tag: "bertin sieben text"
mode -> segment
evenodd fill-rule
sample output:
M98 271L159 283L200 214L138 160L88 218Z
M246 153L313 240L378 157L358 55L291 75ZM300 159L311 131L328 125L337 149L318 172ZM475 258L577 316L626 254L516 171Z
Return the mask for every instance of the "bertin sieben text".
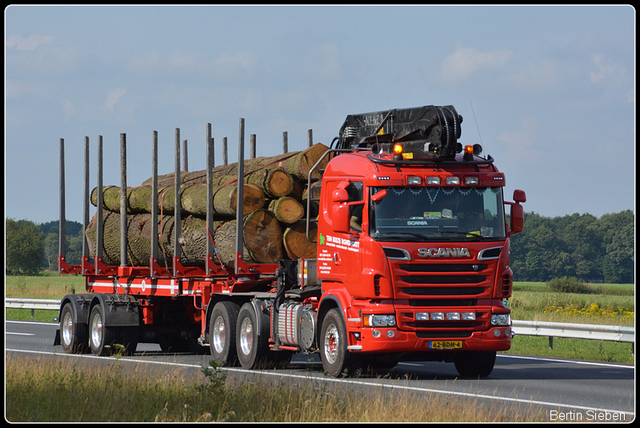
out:
M590 409L591 410L579 411L568 411L564 412L556 410L549 410L549 421L582 421L603 422L622 421L626 421L626 414L622 412Z

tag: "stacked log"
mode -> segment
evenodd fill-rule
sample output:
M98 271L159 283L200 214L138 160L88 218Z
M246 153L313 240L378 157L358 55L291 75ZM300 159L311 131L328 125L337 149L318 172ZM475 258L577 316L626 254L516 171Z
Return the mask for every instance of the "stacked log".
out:
M315 258L315 245L307 239L305 222L300 220L306 215L307 178L310 169L329 148L319 143L306 150L272 157L264 157L245 161L243 212L243 260L248 263L276 263L278 259L287 258ZM214 230L206 231L207 171L181 172L179 200L181 210L180 259L184 266L205 265L207 239L212 239L217 255L215 262L232 268L235 260L235 246L237 198L237 164L212 168ZM139 186L127 188L127 264L131 266L146 266L149 262L151 251L152 186L150 178ZM169 268L172 264L174 244L175 182L174 172L158 177L157 211L158 215L158 264ZM120 265L120 187L107 185L103 190L103 263L110 265ZM89 244L90 256L96 255L97 214L90 223L85 233ZM97 188L91 194L92 205L97 206ZM318 233L313 228L312 237Z

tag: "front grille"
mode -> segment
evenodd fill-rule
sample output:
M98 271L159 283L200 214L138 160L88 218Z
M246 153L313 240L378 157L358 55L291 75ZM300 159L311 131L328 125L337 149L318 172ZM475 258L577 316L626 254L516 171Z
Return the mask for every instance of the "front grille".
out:
M487 277L478 275L476 276L446 276L435 275L431 276L401 276L401 281L413 284L477 284L485 281Z
M402 288L403 293L414 296L428 296L451 295L475 295L480 294L485 291L483 287L414 287L410 288Z
M491 288L491 283L488 279L492 271L487 263L406 263L399 262L393 269L397 293L396 298L418 299L431 297L436 298L443 296L466 296L475 298L486 297Z
M400 264L398 267L403 270L409 272L478 272L487 269L488 265L486 264L471 264L465 263L467 264Z
M483 331L490 328L490 312L485 305L479 308L478 303L481 299L485 302L493 297L493 290L496 262L485 260L480 262L476 259L462 260L422 260L408 261L397 259L389 262L394 278L395 298L405 302L398 309L397 315L398 329L415 332L420 338L469 338L474 331ZM417 321L414 315L419 312L435 313L440 312L473 312L476 316L476 320L433 320Z

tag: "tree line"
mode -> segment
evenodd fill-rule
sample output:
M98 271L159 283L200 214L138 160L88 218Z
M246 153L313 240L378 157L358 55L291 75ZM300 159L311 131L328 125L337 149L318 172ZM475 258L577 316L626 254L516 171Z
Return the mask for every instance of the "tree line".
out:
M44 270L56 271L59 249L59 242L58 238L59 222L55 221L39 224L26 220L16 220L8 218L6 222L6 241L5 245L6 275L38 275ZM80 265L82 254L82 224L74 221L66 221L66 260L69 265Z
M554 278L574 277L586 282L625 283L634 283L634 215L631 209L612 214L606 214L599 218L589 214L575 214L551 218L534 213L525 213L524 229L521 233L513 235L511 245L511 266L514 273L514 279L518 281L548 281Z
M598 218L590 214L575 214L551 218L533 212L525 214L524 230L511 238L511 265L516 281L549 281L554 278L575 277L586 282L634 283L634 215L631 209L617 213L606 214ZM45 269L56 270L58 253L58 220L38 225L30 221L6 219L6 274L11 275L35 275ZM82 253L82 223L66 221L66 259L69 264L80 264Z

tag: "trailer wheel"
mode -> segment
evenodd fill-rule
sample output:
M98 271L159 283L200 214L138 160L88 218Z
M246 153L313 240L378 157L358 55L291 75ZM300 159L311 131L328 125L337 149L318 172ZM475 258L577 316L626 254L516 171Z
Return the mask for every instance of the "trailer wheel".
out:
M104 314L100 305L95 305L91 311L89 319L89 343L91 350L94 355L110 355L114 350L110 347L116 342L118 337L117 332L113 327L108 327L104 325Z
M66 303L61 311L60 324L60 341L64 352L71 354L76 353L84 353L88 348L88 325L86 324L74 322L72 303Z
M260 333L255 311L251 303L245 303L241 308L238 314L236 341L238 359L242 367L246 369L264 368L267 363L265 358L268 351L267 337Z
M221 301L215 305L211 315L209 327L209 341L211 353L214 361L220 366L227 366L225 367L237 366L236 341L236 323L239 310L239 306L233 302L227 301Z
M465 353L456 359L454 362L456 369L461 377L477 378L478 377L487 377L492 371L495 363L496 355L496 351L480 351L476 352L469 352Z
M348 375L352 374L351 371L356 372L355 357L350 354L347 348L347 336L346 327L342 315L338 310L334 308L328 311L322 322L321 332L319 338L320 354L323 366L328 375L334 377L338 377L344 373Z

